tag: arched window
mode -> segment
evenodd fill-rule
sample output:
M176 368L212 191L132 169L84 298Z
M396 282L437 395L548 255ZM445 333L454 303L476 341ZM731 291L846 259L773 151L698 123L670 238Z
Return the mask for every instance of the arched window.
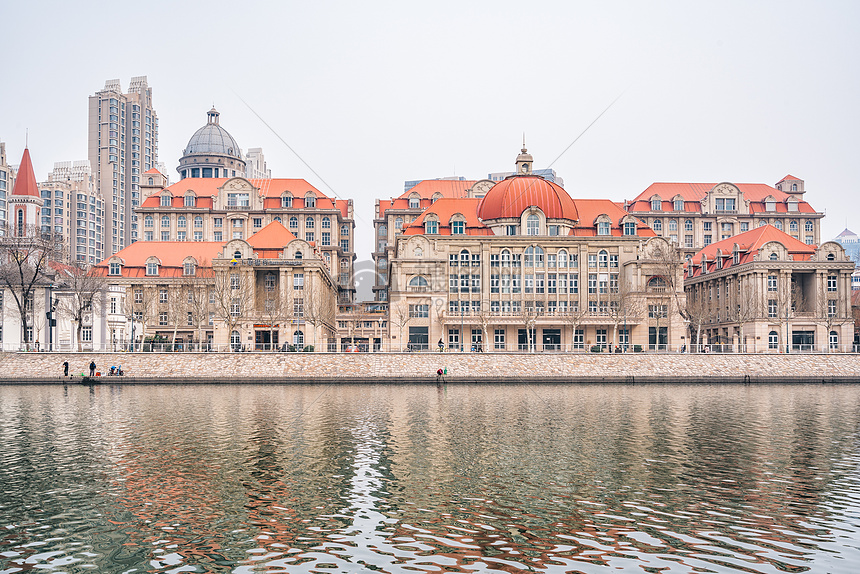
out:
M662 231L662 220L660 219L654 219L652 223L652 227L654 231L658 233Z
M237 250L235 252L234 250L233 258L237 260L237 261L242 259L242 255L241 251Z
M500 254L501 267L511 267L511 253L508 249L503 249Z
M313 229L315 224L314 219L313 217L309 216L307 216L305 222L305 228L308 229Z
M837 331L830 331L829 336L829 347L832 351L838 349L839 342L838 335Z
M154 218L150 215L146 215L144 219L144 226L147 228L152 228L154 225Z
M292 208L293 204L293 199L292 195L288 194L285 194L281 196L281 207L284 208Z
M770 331L768 335L768 349L774 349L772 350L778 349L779 341L779 336L777 331Z
M776 222L775 220L774 227L777 229L782 231L783 229L783 224L781 220L777 220Z
M671 232L676 232L678 227L677 220L673 219L670 219L668 223L668 230L671 234Z
M470 254L468 250L464 249L462 251L461 249L459 256L461 266L462 265L468 265L470 260Z
M793 183L791 187L792 192L793 191L797 191L798 189L798 187L796 183Z
M316 207L316 197L312 192L308 192L305 196L305 207L308 208L312 208Z
M769 260L774 261L778 260L778 254L774 252L769 255Z
M296 251L294 255L294 259L298 260L302 260L303 256L302 252L300 251Z
M527 226L527 235L534 236L539 235L539 230L540 218L535 214L531 214L527 216L526 224Z
M544 267L544 252L542 248L538 246L530 246L524 251L525 261L525 267Z
M652 292L665 292L666 288L666 282L662 277L658 276L654 276L649 279L648 284L648 290Z
M805 231L808 232L812 232L813 230L813 223L811 220L807 220L805 223Z
M760 220L758 223L758 227L761 227L767 225L767 221L765 220Z
M154 183L154 179L151 177L149 177L148 180L148 185L153 185Z
M688 219L686 219L684 223L685 232L686 231L693 231L693 224L692 220Z
M304 333L300 330L295 330L293 336L293 345L299 348L304 348Z
M379 237L383 237L387 236L387 226L383 224L379 226L378 231L378 235Z
M273 221L277 221L279 223L283 222L280 216L275 216L273 220Z
M170 224L169 217L165 215L166 216L162 216L161 221L161 227L164 228L169 228Z
M230 343L232 351L236 352L240 349L241 345L241 340L240 335L238 331L235 330L231 332L230 339Z
M608 253L605 249L598 252L598 264L600 268L608 268Z
M568 253L564 250L559 250L557 254L557 264L559 268L563 268L568 266Z
M428 287L428 283L425 277L421 276L416 276L411 279L408 286L415 288L424 288Z
M789 231L792 232L798 232L798 222L795 220L791 220L789 223Z
M835 255L832 253L828 253L826 259L829 261L834 261L835 259Z
M202 216L195 216L194 221L194 228L198 229L202 229L203 227L203 220Z
M403 224L403 220L401 217L397 217L394 222L395 232L398 233L402 231Z
M295 216L291 216L289 220L289 228L292 229L298 229L298 218Z
M435 192L431 199L431 203L435 203L437 200L442 198L443 196L441 193L437 192Z
M323 217L321 221L321 227L324 229L330 229L331 227L331 221L329 217Z
M185 216L180 215L177 219L177 226L180 228L185 228L186 226L186 220Z

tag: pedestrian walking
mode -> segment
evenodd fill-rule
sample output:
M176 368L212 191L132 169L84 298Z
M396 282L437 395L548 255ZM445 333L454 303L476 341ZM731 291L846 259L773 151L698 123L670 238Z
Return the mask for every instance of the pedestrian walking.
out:
M96 369L96 365L94 361L94 360L90 363L89 367L90 371L90 377L94 377L95 375Z
M64 373L64 377L68 377L69 375L69 365L68 361L64 361L63 364Z

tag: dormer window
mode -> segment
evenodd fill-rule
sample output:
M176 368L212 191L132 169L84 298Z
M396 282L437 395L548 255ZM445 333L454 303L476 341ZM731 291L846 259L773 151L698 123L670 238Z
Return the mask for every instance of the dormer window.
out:
M121 275L121 267L120 263L116 262L111 262L109 266L109 275L113 276L117 276Z
M681 199L676 199L675 198L673 207L675 211L684 211L684 201Z
M626 221L623 225L623 234L626 236L631 236L636 235L636 225L635 221Z
M163 207L170 207L171 205L172 200L172 196L169 194L162 194L160 197L160 206Z
M451 235L461 235L465 234L465 222L461 220L451 221Z
M184 198L184 206L187 207L196 207L196 197L193 195L188 194Z
M192 276L196 275L196 265L193 260L189 260L184 263L183 268L183 274L186 276Z
M160 273L158 270L159 266L157 261L149 261L146 265L146 276L156 276Z
M315 195L311 192L309 192L309 193L305 195L305 207L310 208L315 208L316 206L316 199Z
M661 211L662 209L662 202L660 198L652 198L651 201L651 210L654 211Z
M774 199L772 198L768 198L765 202L765 207L766 211L771 212L777 211L776 210L776 203Z
M606 236L610 235L611 226L610 222L606 221L602 221L597 223L597 234L600 236Z
M425 234L438 234L439 230L439 226L438 221L434 220L425 220Z
M281 196L281 207L284 208L292 208L293 204L293 199L292 195L286 194Z
M420 206L420 198L421 197L416 194L414 194L409 197L408 203L409 209L418 209Z
M798 202L796 201L789 201L788 203L787 201L788 211L793 212L799 211L798 210Z
M527 218L526 225L527 223L527 235L534 236L539 235L540 222L540 218L535 214L530 214Z

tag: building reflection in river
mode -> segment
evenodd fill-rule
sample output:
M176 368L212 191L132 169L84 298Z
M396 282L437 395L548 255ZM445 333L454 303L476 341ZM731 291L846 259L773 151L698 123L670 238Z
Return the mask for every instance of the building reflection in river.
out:
M76 540L85 540L95 565L108 572L113 565L159 572L189 567L210 572L355 571L358 565L385 572L425 570L518 572L523 570L597 572L608 566L628 570L804 571L820 563L848 563L860 557L856 546L839 541L860 532L857 515L845 510L845 499L858 501L856 433L860 425L860 390L856 387L767 386L448 386L345 386L101 387L91 394L80 388L0 388L0 444L12 462L35 459L50 444L54 458L16 470L35 480L15 482L17 493L0 495L0 520L24 508L26 500L41 499L48 514L71 503L55 494L70 487L69 463L97 486L79 505ZM40 517L30 514L0 542L0 565L29 565L25 545L40 541ZM80 554L67 539L61 551L78 560Z

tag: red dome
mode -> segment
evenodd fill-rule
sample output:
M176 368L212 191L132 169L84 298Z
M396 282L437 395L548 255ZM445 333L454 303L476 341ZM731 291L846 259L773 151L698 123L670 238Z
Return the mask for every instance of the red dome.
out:
M578 221L579 217L574 201L562 187L537 176L511 176L493 186L481 201L477 209L477 215L484 221L503 218L519 218L526 209L532 206L540 208L548 219L566 219Z

